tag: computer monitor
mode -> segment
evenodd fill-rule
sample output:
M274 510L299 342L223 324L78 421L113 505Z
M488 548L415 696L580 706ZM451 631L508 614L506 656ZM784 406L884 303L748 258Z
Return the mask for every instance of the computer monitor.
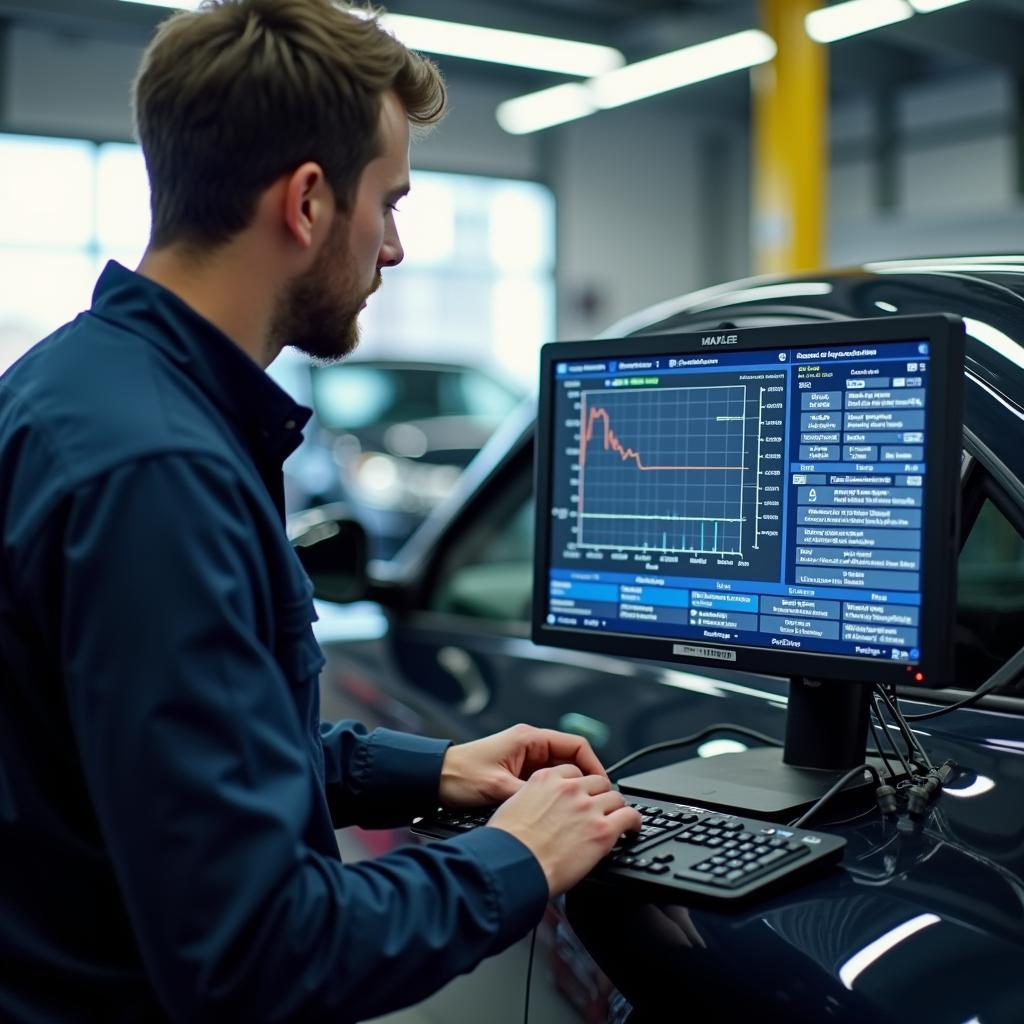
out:
M791 678L784 752L764 749L671 765L621 781L623 789L777 818L812 803L840 773L865 762L870 684L947 685L950 681L957 553L964 341L963 322L947 315L851 321L550 344L542 349L536 456L536 543L532 637L537 644L784 676Z

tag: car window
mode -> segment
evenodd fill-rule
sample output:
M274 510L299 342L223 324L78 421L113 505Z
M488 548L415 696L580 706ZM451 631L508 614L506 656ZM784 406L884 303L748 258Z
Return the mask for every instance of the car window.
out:
M991 498L986 498L962 548L958 568L958 598L956 644L956 669L958 686L965 689L975 689L1021 647L1024 640L1024 538Z
M533 521L534 505L530 473L522 473L500 499L495 507L487 509L470 528L459 533L457 542L450 547L441 563L435 584L428 597L427 606L430 610L508 623L526 622L529 618L532 596Z
M396 376L376 368L349 365L318 368L313 372L313 396L314 408L321 423L330 429L341 430L358 429L378 422L384 418L396 403L399 380Z
M511 412L521 397L487 375L475 372L464 372L456 374L448 374L441 380L441 399L446 415L469 415L497 423Z

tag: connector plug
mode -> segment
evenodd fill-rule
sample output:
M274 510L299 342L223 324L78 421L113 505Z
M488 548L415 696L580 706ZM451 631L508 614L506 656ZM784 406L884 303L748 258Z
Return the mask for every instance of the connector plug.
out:
M933 791L938 788L937 780L929 779L922 783L913 785L907 788L907 815L914 820L920 820L923 816L931 799Z
M888 816L896 814L898 810L898 805L896 791L891 785L884 784L876 788L876 797L882 814Z

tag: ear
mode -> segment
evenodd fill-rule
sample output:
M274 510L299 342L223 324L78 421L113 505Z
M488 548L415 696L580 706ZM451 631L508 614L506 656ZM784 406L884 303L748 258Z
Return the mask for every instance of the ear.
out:
M284 226L287 234L301 249L308 249L319 241L327 232L333 212L333 197L320 165L314 162L306 162L294 170L286 179L284 193Z

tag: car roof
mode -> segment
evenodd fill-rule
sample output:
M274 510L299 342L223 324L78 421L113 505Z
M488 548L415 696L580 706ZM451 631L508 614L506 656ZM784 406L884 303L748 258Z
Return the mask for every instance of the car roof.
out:
M1024 255L984 255L880 261L819 272L767 275L733 281L660 302L620 320L602 333L602 337L638 336L676 331L693 332L730 326L765 326L812 319L836 320L946 311L964 317L967 328L967 369L1019 408L1024 408Z

